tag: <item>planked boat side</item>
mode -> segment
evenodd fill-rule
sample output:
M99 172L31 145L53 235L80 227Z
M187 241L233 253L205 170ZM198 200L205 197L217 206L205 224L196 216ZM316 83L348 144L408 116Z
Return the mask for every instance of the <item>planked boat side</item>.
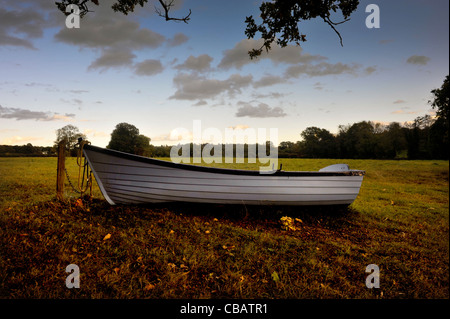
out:
M184 164L178 164L101 148L85 144L83 151L105 199L111 204L125 204L181 202L227 204L266 205L349 205L357 198L365 171L356 170L306 172L276 171L272 174L261 174L257 171L214 168Z

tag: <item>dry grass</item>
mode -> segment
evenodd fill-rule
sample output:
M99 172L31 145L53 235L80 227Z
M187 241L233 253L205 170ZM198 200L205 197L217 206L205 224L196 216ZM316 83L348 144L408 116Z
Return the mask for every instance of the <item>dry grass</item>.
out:
M365 169L366 175L359 197L349 208L330 209L197 205L125 206L111 207L103 199L98 189L94 187L94 198L79 200L76 194L67 191L65 203L55 201L56 158L12 158L0 160L0 298L293 298L449 298L449 268L448 161L385 161L355 160L347 161L352 168ZM316 170L337 161L282 159L284 170ZM381 288L368 290L365 285L367 264L377 264L380 268ZM80 268L80 289L67 289L65 267L76 263ZM286 230L280 220L284 216L292 217L294 229ZM71 176L76 177L76 167L73 159L67 159Z

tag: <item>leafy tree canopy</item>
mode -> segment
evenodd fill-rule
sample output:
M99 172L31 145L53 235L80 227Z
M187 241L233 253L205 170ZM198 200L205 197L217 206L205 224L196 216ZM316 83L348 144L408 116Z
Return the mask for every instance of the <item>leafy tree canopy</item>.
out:
M126 123L120 123L116 125L116 126L111 135L111 139L106 148L133 154L150 156L150 138L143 135L139 134L139 129L133 125Z
M436 119L432 127L431 133L432 139L436 140L436 145L434 155L438 157L445 158L449 158L449 101L450 97L449 80L449 75L447 75L441 87L433 90L431 92L434 98L433 101L430 101L431 105L436 111Z
M433 101L429 101L433 109L437 109L436 114L438 118L441 118L448 123L449 117L449 107L450 91L449 82L450 80L449 75L447 75L441 87L431 91L434 97Z
M73 125L69 124L57 130L56 133L57 137L55 142L55 146L57 146L62 140L66 140L66 151L76 154L76 152L72 152L75 148L75 146L78 142L78 138L82 137L80 138L86 139L86 136L79 131L78 127L77 127Z
M342 46L342 37L334 26L348 21L350 16L357 8L359 4L359 0L281 0L277 0L269 2L263 2L260 7L260 15L262 22L258 25L252 16L247 17L245 21L247 25L245 33L248 38L254 38L258 31L265 43L259 48L248 51L251 58L257 57L262 54L263 49L269 51L273 42L284 48L288 43L295 42L298 46L302 42L306 42L306 35L301 33L299 29L299 22L302 20L306 21L315 18L320 18L332 28L336 32L340 40ZM345 20L338 22L333 22L330 17L332 12L336 12L340 10Z

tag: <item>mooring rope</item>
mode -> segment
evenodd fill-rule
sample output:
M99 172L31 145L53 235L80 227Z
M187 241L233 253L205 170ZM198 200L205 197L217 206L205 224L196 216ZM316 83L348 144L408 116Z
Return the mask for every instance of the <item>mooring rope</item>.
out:
M71 180L66 168L64 168L69 184L75 193L80 194L80 198L89 188L90 190L90 196L92 196L92 172L89 167L86 157L84 157L84 161L82 160L83 156L83 148L85 144L89 144L91 142L85 141L80 138L78 143L79 147L77 155L78 176L78 180L77 187L74 186ZM81 173L81 169L83 166L83 173ZM85 179L87 184L84 186Z

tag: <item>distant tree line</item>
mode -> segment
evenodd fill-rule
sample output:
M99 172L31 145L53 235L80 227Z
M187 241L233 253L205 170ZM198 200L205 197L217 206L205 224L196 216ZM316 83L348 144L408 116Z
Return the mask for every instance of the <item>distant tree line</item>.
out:
M301 133L302 140L297 142L280 142L278 149L278 157L321 158L379 159L449 159L448 140L444 141L444 134L439 126L428 114L424 116L416 118L414 122L402 125L396 122L385 125L368 121L364 121L345 126L340 124L338 134L333 134L326 130L316 127L309 127Z
M30 143L21 146L17 145L0 145L0 157L36 157L57 156L58 144L64 140L65 142L66 155L77 156L77 150L75 147L78 142L78 138L82 138L86 139L85 135L81 133L77 127L69 124L57 130L56 131L56 139L53 146L34 146Z
M284 141L278 144L278 158L333 158L362 159L449 159L448 142L447 135L436 119L431 118L429 114L415 119L413 123L402 124L395 122L383 124L365 121L347 125L340 125L338 133L334 135L325 129L316 127L309 127L300 133L301 140L296 142ZM150 152L153 157L170 157L171 146L156 146L150 145ZM253 146L238 144L233 144L233 154L236 154L236 148L243 148L245 157L253 157L257 155L259 145ZM189 148L191 158L193 155L194 144L190 143ZM225 157L226 144L221 144L222 154ZM206 144L201 144L201 151ZM267 156L269 149L266 145Z
M338 133L334 134L325 129L316 127L309 127L300 133L301 140L296 142L286 141L279 143L278 150L278 158L338 158L361 159L449 159L448 134L438 120L426 115L415 119L413 123L402 124L395 122L388 124L383 124L365 121L347 125L340 125ZM150 138L140 134L135 126L125 123L120 123L113 132L108 148L143 156L156 157L170 157L171 146L167 145L155 146L150 143ZM54 146L45 147L29 144L20 146L0 145L0 156L56 156L57 152L56 141ZM221 144L222 156L226 155L226 149L231 146L235 155L237 154L236 149L243 149L243 157L256 157L260 145L236 144L231 145ZM75 139L71 139L68 154L75 156ZM193 157L194 143L189 143L189 156ZM199 149L203 150L206 144L201 144ZM266 144L266 154L269 155L269 148Z
M58 144L64 140L65 142L66 155L71 156L77 156L77 150L75 147L78 142L78 138L86 139L85 135L79 132L79 129L75 126L69 124L57 130L56 131L56 139L53 146L34 146L30 143L23 145L0 145L0 157L40 157L57 156Z
M265 156L271 155L270 150L270 142L266 142L266 145L260 144L219 144L221 143L213 144L206 143L200 144L188 143L179 145L179 156L185 156L194 157L194 149L199 149L203 154L205 146L209 145L208 146L209 155L212 157L225 157L228 151L232 152L233 156L236 157L238 156L244 158L254 158L259 156L259 148L264 147L265 152ZM152 156L157 157L170 157L172 146L165 145L163 146L155 146L151 145L151 150ZM186 153L182 153L183 146L188 146L186 147L189 151ZM219 154L214 153L216 149L220 150Z
M30 143L24 145L0 145L0 157L37 157L56 156L56 149L51 146L44 147L40 146L34 146Z
M334 134L325 129L316 127L309 127L300 133L301 140L296 142L286 141L279 143L278 150L278 158L338 158L361 159L449 159L448 133L438 120L426 115L415 119L413 123L402 124L395 122L388 124L383 124L365 121L347 125L340 125L338 133ZM111 135L111 140L107 148L143 156L156 157L170 157L171 146L167 145L157 146L150 144L150 138L140 134L137 128L130 124L120 122ZM57 141L54 146L48 147L34 146L30 143L20 146L0 145L0 156L57 156ZM236 144L216 144L221 148L223 157L226 153L226 149L232 149L235 156L237 149L243 150L243 154L245 158L257 156L260 145ZM68 155L76 156L75 146L77 141L73 137L68 144ZM194 144L190 142L188 156L193 157ZM201 144L199 149L203 150L206 144ZM266 144L266 154L269 155L269 148ZM75 134L76 138L80 137L79 133Z
M402 124L395 122L384 124L367 121L346 125L340 125L337 134L332 134L326 129L315 127L307 127L300 135L302 139L296 142L286 141L281 142L278 147L278 158L338 158L361 159L449 159L449 76L447 75L441 87L431 91L433 98L429 103L436 112L436 116L425 115L418 117L411 123ZM118 123L112 133L110 141L107 148L143 156L160 157L170 157L171 146L154 146L150 144L151 139L144 135L140 134L138 128L128 123ZM0 145L0 156L55 156L57 144L65 139L67 152L76 156L75 146L79 137L86 138L74 125L67 125L56 131L57 138L53 147L37 147L30 144L19 146ZM259 145L233 144L233 155L237 154L236 149L243 150L244 157L255 157L258 153ZM230 145L221 144L221 156L225 156ZM194 144L190 143L189 148L189 156L193 156ZM271 155L269 145L266 141L266 155ZM202 151L206 144L199 145ZM216 156L220 154L210 154Z

